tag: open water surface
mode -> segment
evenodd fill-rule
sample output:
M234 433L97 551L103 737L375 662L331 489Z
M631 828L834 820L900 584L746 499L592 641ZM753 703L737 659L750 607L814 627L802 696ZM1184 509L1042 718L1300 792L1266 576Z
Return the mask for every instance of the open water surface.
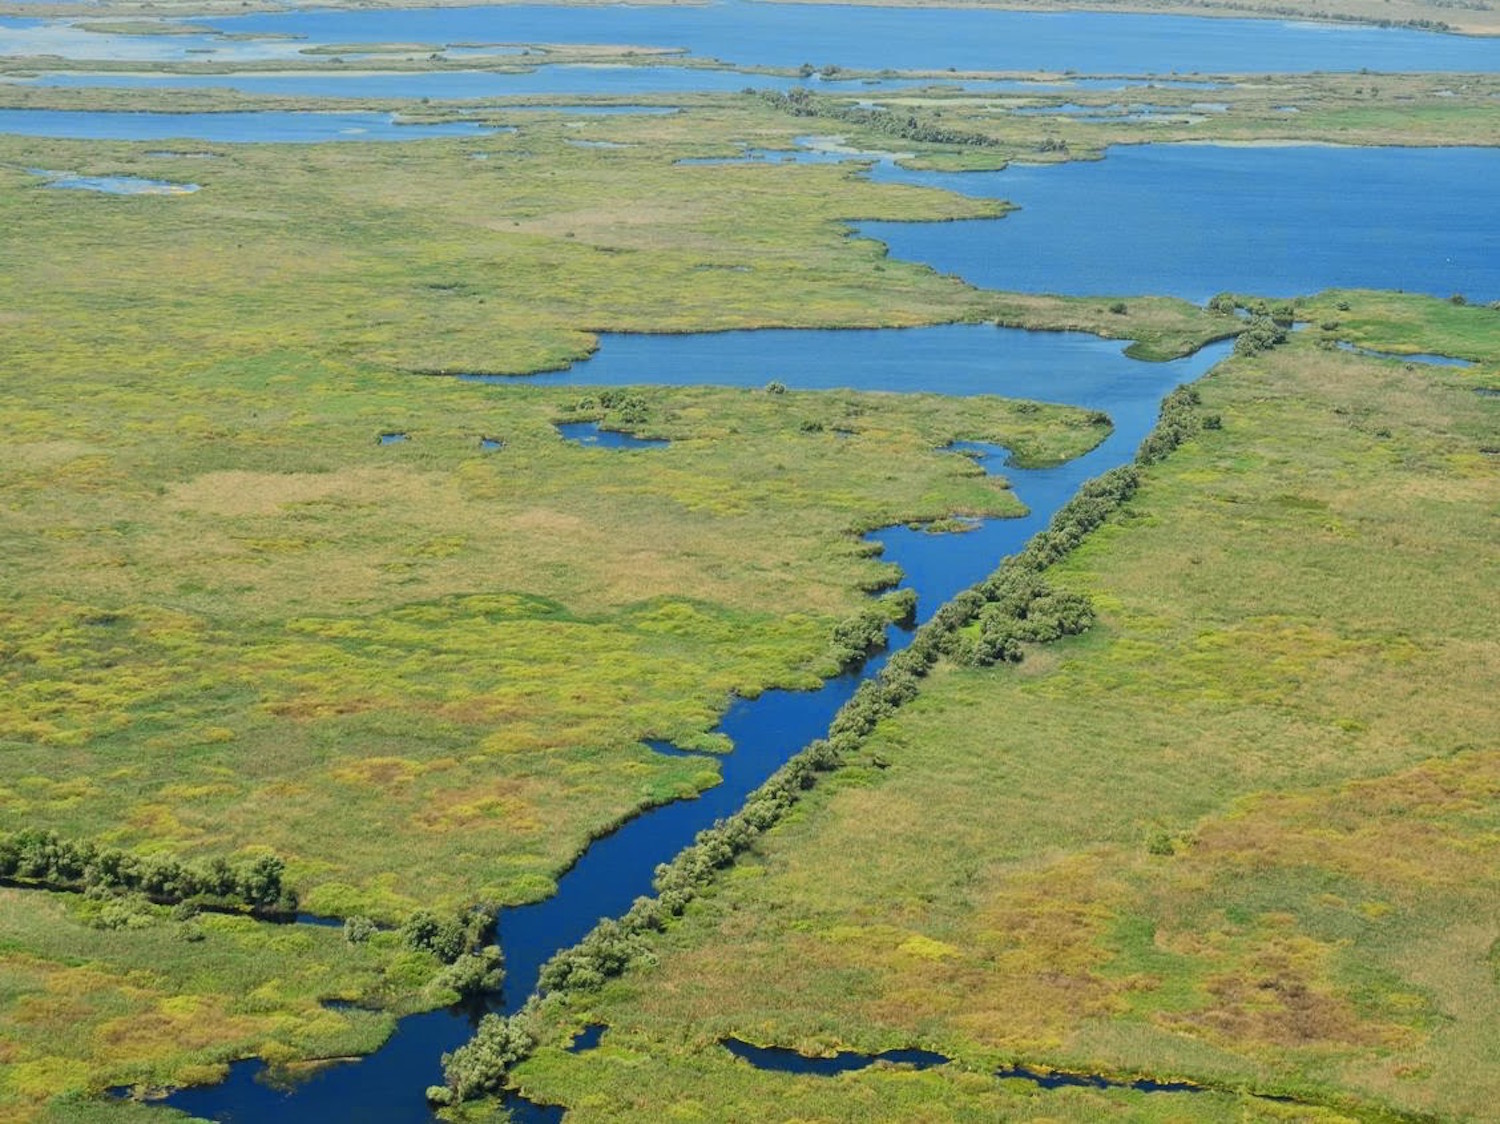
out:
M313 43L353 44L379 42L441 44L460 39L505 43L555 43L680 48L693 55L734 64L793 67L806 63L870 70L897 69L1082 72L1092 74L1298 72L1321 70L1490 71L1500 59L1500 42L1415 31L1294 22L1089 13L1038 14L993 10L943 10L939 18L929 9L720 0L709 4L659 7L637 5L573 8L532 5L378 11L291 11L212 20L213 25L236 33L297 35Z
M546 95L599 96L626 94L633 96L736 92L746 88L784 90L803 88L833 94L895 92L936 86L973 92L1045 93L1066 88L1126 89L1147 83L1125 79L1101 82L1082 80L1064 85L1024 80L873 77L835 79L790 77L717 68L662 65L617 65L539 64L535 69L519 71L383 71L355 66L311 71L253 72L208 74L54 71L31 77L0 77L0 81L20 86L83 88L199 89L228 88L250 95L293 95L306 97L466 99Z

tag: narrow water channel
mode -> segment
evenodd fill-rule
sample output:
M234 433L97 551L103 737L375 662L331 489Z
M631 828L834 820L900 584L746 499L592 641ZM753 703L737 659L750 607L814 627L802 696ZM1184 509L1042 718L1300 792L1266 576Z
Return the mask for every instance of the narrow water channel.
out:
M1113 434L1090 454L1061 466L1034 470L1005 467L1003 449L971 449L989 471L1003 471L1031 512L1025 518L986 521L974 530L948 535L894 527L873 534L906 576L902 584L918 592L918 620L927 620L941 603L991 572L1002 557L1017 550L1085 480L1128 460L1153 423L1160 400L1172 387L1201 376L1230 350L1224 342L1172 363L1150 364L1126 359L1120 345L1065 333L1028 333L968 325L867 333L817 330L638 337L606 336L596 357L552 378L580 385L656 382L762 386L775 378L793 389L841 386L857 389L1014 394L1102 409L1115 421ZM591 845L546 901L501 911L497 928L506 959L506 983L496 1009L516 1010L533 990L539 969L554 952L574 944L602 917L619 915L649 887L655 866L676 854L698 831L741 806L745 796L807 743L820 735L863 676L873 674L911 635L892 629L889 648L860 669L809 692L774 691L732 704L720 725L735 747L721 762L723 781L699 797L655 808ZM222 1085L179 1090L166 1103L199 1117L234 1122L354 1120L387 1124L431 1122L422 1091L440 1080L440 1055L467 1040L477 1010L426 1013L403 1020L391 1040L369 1059L331 1064L289 1088L270 1086L261 1061L239 1062ZM928 262L922 237L944 231L945 223L915 223L905 226L902 256ZM515 1101L511 1104L522 1120L557 1120L561 1111ZM947 185L974 184L979 195L998 181L980 176ZM972 225L976 231L1015 221L1007 219ZM504 387L475 388L475 394L504 393Z
M539 903L502 910L497 928L506 959L506 981L496 1009L516 1011L531 993L541 967L555 952L576 943L602 917L622 915L638 895L650 893L654 869L688 844L699 831L740 808L746 796L807 743L820 736L863 677L874 674L912 633L891 628L888 649L872 657L859 671L835 678L816 691L768 691L757 699L735 701L719 726L735 747L721 759L722 782L699 797L654 808L594 843L559 881L557 894ZM1022 518L987 520L963 533L937 534L906 527L886 528L871 535L905 574L901 586L918 591L918 621L924 621L952 595L989 574L1002 557L1019 549L1086 480L1128 459L1151 426L1161 397L1172 387L1198 377L1228 352L1228 343L1211 345L1190 358L1157 365L1125 359L1121 345L1088 340L1098 368L1110 373L1084 400L1109 411L1117 427L1101 446L1075 461L1042 470L1007 467L1003 448L971 449L988 471L1004 473L1031 512ZM467 1041L477 1010L453 1010L405 1018L388 1044L368 1060L334 1064L291 1087L266 1084L264 1064L255 1059L236 1064L221 1085L179 1090L166 1103L201 1117L222 1121L355 1120L393 1124L431 1120L423 1098L425 1087L440 1081L440 1054ZM796 390L804 384L785 362L768 367L743 363L743 345L760 333L723 333L685 336L607 338L599 356L568 373L567 380L584 385L615 384L637 361L660 371L737 371L739 385L759 385L776 376ZM1052 351L1054 372L1077 364L1081 340L1066 334L1036 334L969 326L872 335L935 352L935 370L961 365L976 381L953 388L960 393L1005 386L1018 376L1003 371L1006 351L1029 357L1021 367L1046 366L1045 352ZM805 331L772 334L772 355L795 341L809 369L826 370L832 363L853 377L864 369L877 390L892 377L888 366L859 364L840 357L850 332ZM940 374L901 364L912 390L946 390ZM1072 401L1079 391L1052 382L1040 396ZM534 1120L552 1119L549 1109L513 1104ZM705 348L740 362L721 365L704 360ZM617 343L622 354L643 343L635 355L604 362ZM994 353L987 364L974 362L986 343ZM855 376L842 384L862 389L866 381ZM675 366L666 355L675 349L681 358Z

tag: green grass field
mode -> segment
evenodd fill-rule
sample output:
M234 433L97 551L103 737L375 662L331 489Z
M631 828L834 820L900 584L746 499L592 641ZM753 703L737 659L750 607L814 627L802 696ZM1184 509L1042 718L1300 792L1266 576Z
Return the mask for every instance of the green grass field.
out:
M868 739L865 759L835 774L657 942L658 966L636 970L589 1000L543 1009L554 1037L591 1020L610 1024L601 1048L576 1056L545 1046L515 1077L536 1100L569 1105L571 1120L646 1119L685 1104L682 1119L750 1119L752 1105L776 1105L768 1119L1487 1119L1497 1098L1496 849L1500 765L1491 724L1500 674L1492 591L1497 422L1492 367L1465 372L1324 350L1307 334L1266 356L1224 364L1200 384L1204 410L1223 418L1150 472L1141 493L1052 575L1093 598L1102 619L1088 635L1033 652L1014 669L938 669L916 699ZM1342 292L1315 301L1360 325L1370 346L1406 346L1491 360L1500 355L1500 313L1418 298ZM754 1071L715 1045L726 1034L814 1053L921 1045L957 1059L939 1071L801 1078ZM1186 1079L1226 1091L1222 1096L1037 1089L984 1076L1010 1061L1063 1070ZM1254 1091L1297 1098L1293 1106L1246 1097Z
M940 216L993 210L935 193L877 189L843 175L674 168L676 157L722 142L713 116L618 153L566 145L575 132L552 120L496 142L224 149L214 161L145 156L156 147L3 140L4 277L6 590L0 602L0 803L5 823L181 858L276 851L307 909L399 920L415 908L535 899L590 838L646 805L691 794L717 778L712 762L655 755L642 738L717 749L708 733L731 696L812 683L836 669L831 632L894 575L858 537L887 522L1022 510L1003 484L937 448L961 437L1005 442L1033 464L1078 455L1109 432L1084 411L932 396L644 388L607 407L594 391L425 377L416 370L528 371L586 357L600 328L718 328L763 323L897 324L982 316L988 297L845 238L840 215ZM159 909L143 929L93 930L78 899L5 891L2 1115L28 1118L47 1096L95 1093L107 1084L189 1082L246 1053L281 1062L372 1049L390 1017L322 1011L317 1000L346 996L398 1011L439 1003L430 961L382 940L348 947L340 935L205 916L193 942ZM48 191L22 167L150 167L203 182L199 195L126 199ZM587 451L560 440L554 422L593 418L673 442L650 452Z
M101 911L82 897L0 888L0 1049L5 1059L0 1084L0 1120L34 1119L51 1102L53 1119L75 1119L105 1085L157 1086L213 1079L223 1075L225 1061L252 1053L285 1064L311 1057L332 1058L367 1052L387 1037L396 1015L452 999L435 985L438 964L430 955L404 949L392 932L352 946L337 928L270 926L243 918L205 914L183 921L162 907L133 910L126 921L101 921ZM328 998L358 1004L335 1010L321 1005ZM116 1106L109 1116L128 1119L128 1111Z
M509 136L385 145L259 146L88 143L0 137L0 337L6 380L0 534L0 827L41 826L145 853L201 857L277 851L307 909L399 920L416 908L535 899L590 838L638 809L712 784L713 765L649 753L642 738L716 749L709 731L729 698L829 674L832 630L893 575L858 538L881 523L1019 510L1004 486L937 448L956 438L1000 441L1037 465L1080 454L1106 433L1083 411L925 396L639 388L628 411L585 392L516 382L486 387L428 375L468 371L518 375L585 359L601 331L883 326L986 320L1137 338L1142 355L1173 356L1223 332L1225 319L1178 301L1132 297L1128 316L1090 300L984 293L848 237L848 220L963 218L1003 214L1002 205L864 181L838 167L680 167L677 158L790 145L808 126L752 97L696 98L682 115L584 122L540 115ZM705 1046L721 1030L800 1045L932 1043L979 1068L1003 1057L1145 1065L1042 1015L1053 985L1019 982L1021 1046L957 1017L961 999L1000 1003L953 966L972 934L1034 901L1004 880L1014 854L1038 870L1055 855L988 832L1009 791L973 818L974 857L908 838L892 817L878 870L846 869L838 893L820 854L798 890L817 914L806 930L767 930L809 970L854 950L858 966L755 983L759 1014L738 1022L730 978L764 963L728 940L711 956L691 951L719 920L719 899L672 936L674 984L630 1016L633 983L611 996L609 1049L581 1060L543 1051L523 1078L595 1115L655 1111L668 1094L723 1120L786 1085L789 1106L851 1119L882 1103L918 1119L989 1118L1002 1111L1175 1113L1137 1094L996 1087L981 1073L874 1073L831 1086L763 1078ZM286 1062L371 1049L397 1012L438 1004L436 965L382 937L366 945L229 918L140 913L140 927L99 931L83 898L0 890L0 1120L137 1114L82 1099L113 1083L201 1080L236 1055ZM1095 587L1107 625L1008 678L950 672L890 736L890 771L844 773L831 800L787 829L788 848L848 798L870 798L925 774L902 799L967 814L940 761L973 734L994 682L1037 717L1027 736L1057 782L1077 762L1045 741L1046 722L1086 724L1160 658L1112 631L1144 627L1111 597L1090 552L1069 579ZM1311 365L1269 405L1227 378L1259 427L1353 371L1363 396L1307 433L1365 439L1347 473L1356 514L1371 480L1438 465L1448 522L1429 524L1427 476L1366 517L1422 553L1454 527L1474 537L1493 462L1461 442L1489 441L1488 400L1435 408L1405 366L1313 351L1312 335L1298 345ZM1266 782L1300 793L1351 781L1334 749L1363 730L1321 730L1311 761L1292 766L1295 724L1235 783L1196 774L1116 823L1068 804L1101 838L1070 880L1088 918L1124 907L1094 882L1158 872L1141 840L1190 832ZM1141 709L1141 739L1236 654L1282 660L1243 678L1269 692L1299 660L1366 659L1387 677L1368 689L1390 708L1371 776L1432 757L1399 740L1426 736L1393 694L1423 661L1375 640L1260 619L1215 640ZM1489 310L1347 293L1316 306L1339 339L1493 359ZM1161 1021L1152 988L1105 981L1090 1033L1148 1026L1207 1077L1330 1088L1324 1072L1207 1041L1211 1030ZM122 198L45 189L28 167L197 181L195 195ZM599 417L672 446L628 454L579 449L557 438L554 422ZM1226 479L1296 494L1246 421ZM123 105L122 94L5 90L5 103ZM1088 924L1065 968L1104 977L1105 937ZM999 153L1033 154L1052 126L1006 122ZM737 870L746 935L774 870ZM229 109L248 103L215 93L149 96L131 104ZM1459 665L1481 699L1494 663L1480 634ZM894 919L850 905L881 876L899 910ZM1444 581L1448 611L1484 604L1473 575ZM1167 998L1203 994L1206 968L1184 969ZM1252 590L1266 570L1225 572L1211 589ZM1446 141L1458 127L1434 115L1411 135ZM694 994L723 1004L707 1030L691 1013ZM369 1001L377 1014L326 1011L319 999ZM1192 1111L1232 1112L1238 1096L1212 1093ZM1121 919L1121 950L1155 914ZM1407 425L1386 418L1386 400L1419 409ZM1022 949L1017 964L1050 974L1045 955ZM847 1012L837 1000L850 987L874 1006ZM1389 593L1396 617L1427 592ZM1219 758L1238 760L1236 741L1220 729ZM607 1057L637 1077L591 1073ZM1158 553L1133 564L1162 583ZM1401 1097L1358 1084L1369 1104ZM1101 778L1141 776L1135 759ZM1078 682L1078 711L1057 704Z

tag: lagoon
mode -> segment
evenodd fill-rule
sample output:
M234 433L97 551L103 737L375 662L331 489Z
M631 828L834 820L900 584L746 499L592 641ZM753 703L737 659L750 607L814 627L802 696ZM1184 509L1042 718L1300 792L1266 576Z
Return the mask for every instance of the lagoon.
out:
M1500 150L1479 148L1346 148L1323 146L1140 145L1112 147L1104 160L1045 166L1013 166L999 173L915 173L884 163L872 169L873 178L1007 199L1021 208L1001 221L960 221L929 228L903 223L861 222L859 232L886 243L893 257L919 259L982 287L1077 295L1175 295L1199 303L1222 291L1289 297L1332 287L1393 289L1489 301L1500 297L1500 230L1493 221L1492 185L1500 176Z
M377 11L299 11L254 14L213 20L213 25L236 33L296 35L311 43L357 44L378 42L443 44L460 39L513 43L599 44L675 48L735 65L795 67L805 63L871 70L890 69L1077 72L1095 74L1281 73L1315 71L1487 71L1500 64L1500 42L1409 30L1295 22L1073 12L1046 14L993 10L929 9L719 0L704 5L571 7L531 5Z

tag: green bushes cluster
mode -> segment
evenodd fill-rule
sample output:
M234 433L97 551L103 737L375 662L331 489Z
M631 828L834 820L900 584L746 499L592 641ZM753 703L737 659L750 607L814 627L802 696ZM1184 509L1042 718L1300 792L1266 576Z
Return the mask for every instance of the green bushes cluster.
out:
M931 121L922 121L914 115L901 115L882 108L849 105L815 96L805 89L798 88L787 91L759 91L759 96L775 108L797 117L813 117L831 119L903 140L935 144L989 147L997 146L1000 142L984 134L948 128Z
M54 830L27 829L0 835L0 877L47 889L74 891L97 889L139 894L158 904L174 904L190 900L268 917L290 916L297 911L297 895L283 884L284 862L278 856L264 855L234 864L220 856L202 863L186 863L166 855L141 856L121 849L59 837Z
M1025 643L1042 643L1085 632L1094 622L1094 608L1085 596L1073 592L1056 590L1036 575L1022 570L1007 574L1009 589L999 601L987 604L979 611L976 627L956 638L950 654L957 660L970 665L983 666L1001 662L1021 662Z
M496 911L489 906L474 906L468 910L447 918L441 918L429 911L417 911L399 929L400 939L410 948L430 953L446 966L436 979L437 985L465 996L497 990L503 979L503 963L501 949L492 942Z
M1252 356L1264 352L1284 342L1288 336L1285 325L1272 315L1259 314L1252 317L1247 328L1236 338L1234 349L1235 355Z
M1201 399L1197 390L1191 387L1178 387L1168 394L1163 402L1158 423L1137 452L1136 464L1147 465L1158 462L1201 429L1220 429L1222 423L1218 415L1206 415L1200 412Z
M893 623L908 623L914 618L916 607L916 596L914 591L907 589L892 592L835 625L827 657L837 669L841 670L855 666L871 653L884 646L887 625Z
M481 1021L473 1038L458 1049L442 1056L445 1084L427 1088L427 1100L434 1105L456 1104L499 1089L509 1068L532 1053L537 1041L525 1012L508 1018L495 1014L486 1015Z
M740 855L754 847L760 835L778 823L824 773L835 770L854 758L879 723L917 695L921 679L944 655L975 664L1019 659L1022 643L1045 641L1087 630L1094 618L1093 607L1083 595L1054 589L1041 574L1077 546L1139 487L1140 470L1133 465L1117 468L1085 483L1020 553L1007 559L989 578L947 602L876 675L863 681L832 721L827 739L815 740L773 774L736 813L699 833L692 844L654 872L655 898L639 897L622 918L603 920L574 947L558 952L540 971L540 990L551 997L590 992L651 955L645 935L678 916ZM470 1043L444 1058L445 1085L427 1090L434 1104L452 1104L501 1089L509 1066L527 1057L536 1044L526 1010L508 1020L489 1015ZM1158 425L1136 456L1141 465L1159 459L1199 427L1197 391L1181 387L1165 398Z

